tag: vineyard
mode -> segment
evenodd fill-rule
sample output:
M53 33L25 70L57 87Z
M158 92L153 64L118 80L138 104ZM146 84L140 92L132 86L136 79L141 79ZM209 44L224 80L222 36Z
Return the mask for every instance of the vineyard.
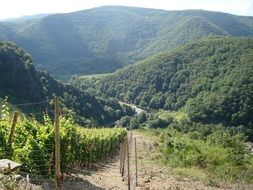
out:
M208 125L199 127L196 123L192 124L172 123L168 129L154 131L154 139L137 132L129 131L127 136L127 130L121 127L109 128L92 128L82 127L76 123L73 116L69 113L60 113L55 99L55 110L50 107L44 112L35 112L29 115L17 111L8 105L7 99L1 104L0 121L0 160L9 159L21 164L18 171L10 173L11 167L0 171L0 188L8 189L11 183L16 184L22 189L30 189L39 190L36 188L53 189L97 189L101 187L106 187L132 190L138 187L148 188L153 185L156 190L162 181L153 184L154 177L161 175L164 180L164 188L172 182L166 179L172 174L163 172L164 168L160 168L160 164L174 167L173 172L178 170L178 175L184 175L183 171L190 171L195 175L196 170L204 180L208 179L210 184L218 184L219 179L231 182L252 183L252 155L245 145L243 134L231 129L226 129L220 125L214 126ZM49 100L41 102L24 104L33 107L37 104L48 104ZM22 181L14 180L15 174L23 176ZM109 167L106 161L116 159ZM35 115L40 114L40 119L36 119Z
M55 173L55 132L54 121L46 114L44 114L42 123L33 118L32 119L22 116L19 117L14 134L12 143L8 142L8 140L11 128L11 120L12 114L8 113L8 109L2 109L0 124L0 159L8 158L22 164L20 171L35 176L43 176L44 179L53 178ZM60 147L61 169L63 173L67 173L71 169L82 166L87 167L110 154L123 140L126 135L126 130L122 128L84 128L77 125L71 116L61 116L59 120L60 122Z

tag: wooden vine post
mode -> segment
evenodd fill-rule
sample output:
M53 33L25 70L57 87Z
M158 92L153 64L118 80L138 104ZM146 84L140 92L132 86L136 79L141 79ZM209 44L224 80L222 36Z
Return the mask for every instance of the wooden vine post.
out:
M122 173L123 159L123 143L121 143L120 146L120 175Z
M15 112L14 115L12 123L11 130L9 135L8 142L10 144L12 144L13 140L13 137L17 122L19 114L17 113L19 112Z
M136 181L136 186L138 186L138 169L137 156L137 148L136 137L135 140L135 167Z
M128 174L128 190L131 190L131 186L130 188L131 184L130 171L130 164L129 149L129 140L127 135L126 142L127 156L127 160Z
M55 97L54 101L55 109L55 171L56 174L55 179L55 189L57 190L61 190L61 180L60 163L60 130L59 117L60 113L59 102L59 97Z

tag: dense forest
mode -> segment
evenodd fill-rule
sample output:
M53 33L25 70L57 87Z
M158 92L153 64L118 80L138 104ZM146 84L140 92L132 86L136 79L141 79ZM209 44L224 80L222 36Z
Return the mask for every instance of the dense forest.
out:
M16 21L0 23L0 37L4 39L10 40L29 51L32 56L37 67L48 71L52 74L63 79L67 79L74 74L84 74L113 72L117 69L152 55L169 50L190 41L195 41L203 37L218 35L221 36L252 36L253 32L252 17L244 17L218 12L213 12L200 10L178 11L167 11L151 9L111 6L107 6L66 14L58 14L32 19L25 19Z
M16 106L24 112L42 112L48 109L52 109L52 105L50 103L54 96L61 96L62 108L67 113L72 112L78 122L83 123L104 124L120 118L125 115L129 115L134 114L132 110L126 106L121 106L116 100L103 98L99 99L89 94L79 90L70 85L63 84L63 83L52 78L48 73L37 71L34 66L30 55L25 51L17 46L13 43L4 41L0 41L0 95L3 100L8 95L8 101L14 105L32 102L49 101L49 104L45 104L37 106Z
M206 123L221 123L236 126L243 125L252 129L253 99L253 63L253 40L249 38L218 38L205 39L199 42L189 44L170 52L158 55L122 69L113 74L100 78L87 79L81 77L77 77L73 79L72 83L78 87L85 89L91 93L98 94L104 93L108 95L124 101L133 103L142 107L155 109L178 110L184 110L189 116L191 120Z

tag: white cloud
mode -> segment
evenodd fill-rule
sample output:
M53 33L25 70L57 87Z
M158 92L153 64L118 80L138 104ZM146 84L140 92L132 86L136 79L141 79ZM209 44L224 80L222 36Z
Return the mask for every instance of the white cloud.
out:
M16 17L24 15L30 15L44 13L68 12L72 12L77 10L81 10L105 5L122 5L153 8L171 10L196 9L202 9L216 11L228 12L233 14L246 15L253 15L253 0L195 0L131 0L7 0L0 0L0 19L10 17Z

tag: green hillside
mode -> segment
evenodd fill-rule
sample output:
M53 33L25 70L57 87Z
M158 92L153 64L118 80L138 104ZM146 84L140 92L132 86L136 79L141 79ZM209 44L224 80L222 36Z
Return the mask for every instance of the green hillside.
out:
M0 23L0 37L13 41L30 52L38 68L44 69L57 76L63 78L70 75L78 74L107 73L147 57L147 56L166 51L187 42L211 35L234 36L253 36L253 18L237 16L224 13L198 10L180 11L167 11L151 9L112 6L107 6L66 14L62 14L50 15L39 19L29 20L22 22Z
M84 93L77 89L69 85L66 85L56 80L46 73L37 71L32 63L31 57L27 52L10 42L0 41L0 97L3 98L8 95L8 100L14 105L30 102L37 102L50 100L55 96L60 96L62 99L63 110L69 113L68 109L73 109L72 111L75 116L77 121L81 123L93 123L104 124L120 118L121 116L132 114L132 112L130 108L120 106L115 100L103 99L98 99L88 93ZM42 112L49 109L54 109L47 104L43 104L38 106L16 106L24 112Z
M77 86L90 90L96 85L96 93L105 93L110 96L145 107L156 109L177 110L183 109L193 121L201 121L205 123L222 123L226 125L244 125L252 128L253 116L253 39L247 38L211 38L194 43L189 44L173 51L155 56L133 65L129 66L118 71L101 79L95 79L89 84L86 79L76 78L73 83Z

